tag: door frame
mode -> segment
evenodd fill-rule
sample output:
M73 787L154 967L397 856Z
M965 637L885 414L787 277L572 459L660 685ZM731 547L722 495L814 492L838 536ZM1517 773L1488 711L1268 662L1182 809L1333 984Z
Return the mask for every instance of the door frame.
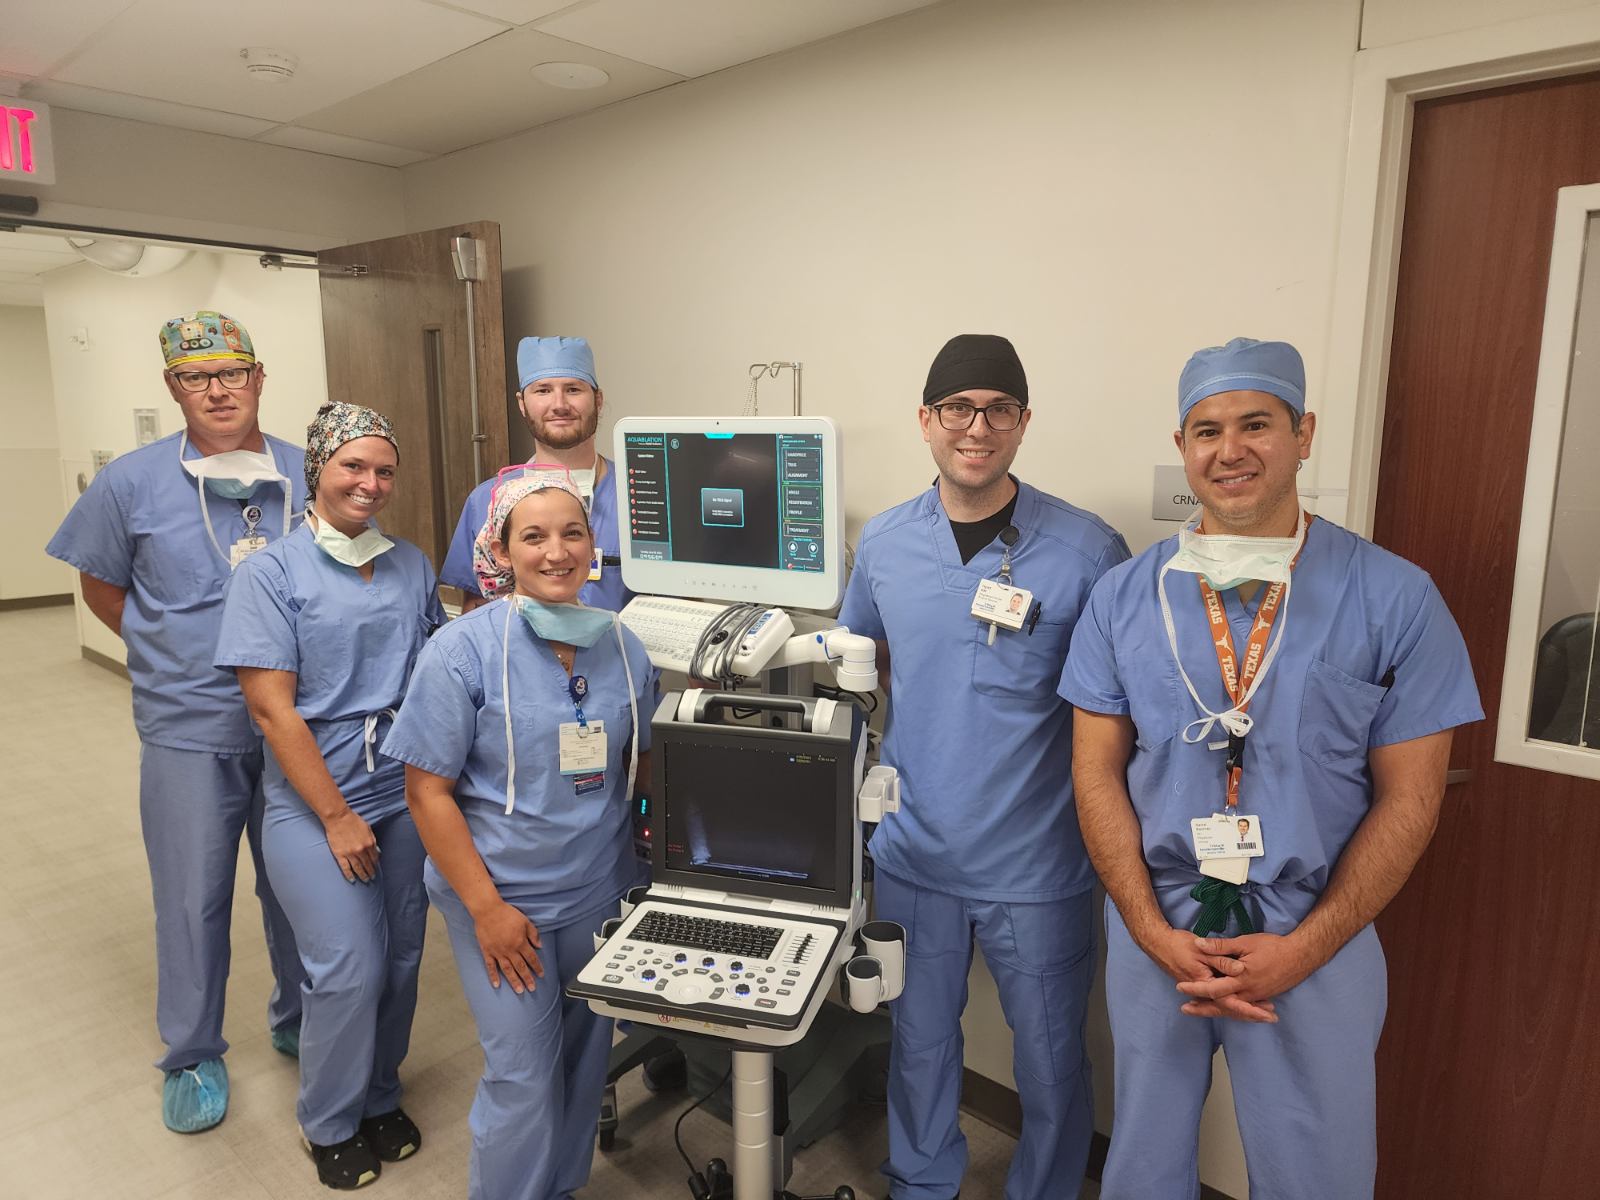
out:
M1357 52L1354 63L1350 122L1327 349L1321 392L1330 401L1319 420L1319 454L1335 476L1343 465L1349 482L1342 524L1369 537L1375 513L1414 105L1419 101L1600 69L1600 11L1599 7L1527 19Z

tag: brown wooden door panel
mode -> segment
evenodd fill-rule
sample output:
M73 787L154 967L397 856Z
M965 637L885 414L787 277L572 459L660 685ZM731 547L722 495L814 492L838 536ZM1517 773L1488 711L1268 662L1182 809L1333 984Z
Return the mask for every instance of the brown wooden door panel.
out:
M1439 830L1412 879L1378 923L1390 966L1390 1008L1379 1058L1379 1196L1387 1200L1600 1197L1600 784L1492 761L1557 193L1559 187L1600 181L1600 76L1583 76L1426 102L1416 108L1383 437L1374 539L1430 571L1466 637L1488 719L1458 733L1452 766L1471 768L1470 781L1448 787Z
M365 265L365 276L323 274L321 288L329 396L381 410L394 421L402 455L398 486L380 523L384 529L415 542L439 567L467 494L478 481L473 464L465 285L456 278L451 256L452 238L461 233L484 242L485 278L475 285L474 312L483 472L489 474L509 459L501 287L499 226L493 222L472 223L337 248L318 255L322 263Z

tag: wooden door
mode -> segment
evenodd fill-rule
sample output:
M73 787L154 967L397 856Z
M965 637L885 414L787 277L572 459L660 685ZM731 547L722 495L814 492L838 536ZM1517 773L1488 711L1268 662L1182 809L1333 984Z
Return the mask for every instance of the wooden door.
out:
M1600 181L1600 76L1584 76L1430 101L1416 108L1382 448L1375 540L1430 571L1466 636L1488 720L1458 732L1452 766L1471 777L1447 788L1440 827L1417 872L1378 923L1390 966L1390 1009L1379 1058L1379 1196L1389 1200L1454 1197L1472 1200L1600 1197L1600 783L1493 762L1493 750L1558 188Z
M509 460L500 263L500 231L496 222L472 223L332 249L318 255L323 264L366 266L365 275L322 274L321 291L329 397L375 408L394 420L402 454L398 486L380 523L384 529L415 542L439 567L468 492L481 480L474 466L466 285L458 279L452 259L452 239L462 234L483 243L483 280L474 284L473 316L482 473L489 474Z

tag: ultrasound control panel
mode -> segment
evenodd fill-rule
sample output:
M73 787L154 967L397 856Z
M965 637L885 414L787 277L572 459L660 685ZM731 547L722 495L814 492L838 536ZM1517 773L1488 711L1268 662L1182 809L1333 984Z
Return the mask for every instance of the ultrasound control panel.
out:
M836 921L797 919L786 914L751 912L693 902L646 898L624 921L569 989L571 994L635 1009L675 1013L717 1023L795 1028L830 965L845 927Z

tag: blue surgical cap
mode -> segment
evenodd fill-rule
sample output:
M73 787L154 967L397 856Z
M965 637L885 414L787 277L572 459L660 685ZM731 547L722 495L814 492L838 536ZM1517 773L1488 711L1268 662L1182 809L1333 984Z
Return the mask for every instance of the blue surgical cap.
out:
M1231 391L1257 391L1277 396L1299 415L1305 412L1305 377L1303 361L1295 347L1285 342L1235 338L1222 346L1200 349L1189 359L1180 376L1178 392L1179 428L1183 426L1191 410L1208 396Z
M556 337L525 337L518 343L517 360L519 390L538 380L548 378L577 378L598 389L593 353L586 338Z

